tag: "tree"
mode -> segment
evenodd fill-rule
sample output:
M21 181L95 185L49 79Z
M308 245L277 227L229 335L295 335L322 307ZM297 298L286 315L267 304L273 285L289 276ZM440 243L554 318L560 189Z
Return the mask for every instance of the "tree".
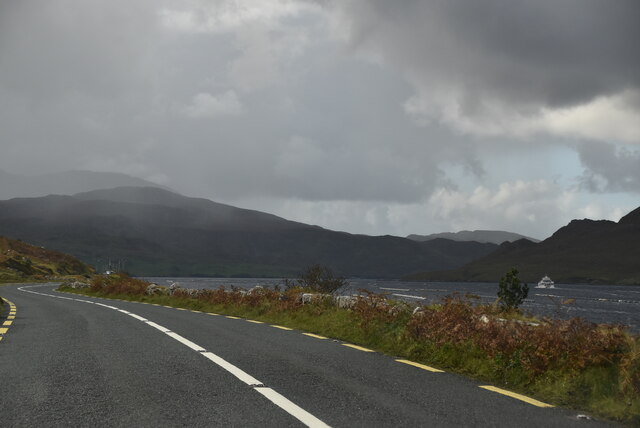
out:
M339 277L335 277L332 271L328 267L317 264L315 264L306 268L298 282L301 287L311 289L314 291L322 293L332 293L345 285L346 285L346 279Z
M523 282L521 282L518 276L519 272L516 268L513 268L502 277L499 283L499 289L497 294L499 299L500 304L504 310L516 309L526 298L528 294L529 288L527 284Z

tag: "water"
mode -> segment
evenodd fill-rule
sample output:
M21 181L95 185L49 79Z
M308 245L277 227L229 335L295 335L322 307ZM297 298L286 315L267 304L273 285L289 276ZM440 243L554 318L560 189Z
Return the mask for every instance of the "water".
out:
M523 310L539 317L543 316L566 319L573 317L581 317L596 323L611 323L628 325L635 333L640 332L640 286L601 285L557 284L555 289L544 289L530 288L528 297L522 306ZM386 280L348 279L348 286L341 290L341 294L359 294L358 290L364 289L377 293L385 293L394 298L422 304L438 301L443 297L458 292L463 294L470 293L478 296L483 303L495 302L498 287L496 283L409 282ZM272 287L281 283L282 279L264 278L142 278L148 281L167 286L175 282L186 288L194 288L215 289L221 286L248 289L258 285L265 287Z

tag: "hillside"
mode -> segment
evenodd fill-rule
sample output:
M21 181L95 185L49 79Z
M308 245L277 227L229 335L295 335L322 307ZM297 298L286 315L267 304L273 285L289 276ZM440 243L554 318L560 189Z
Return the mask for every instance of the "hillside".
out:
M93 273L92 268L73 257L62 253L31 245L15 240L0 236L0 282L20 282L30 280L39 280L68 275L85 275Z
M453 270L430 272L410 276L408 279L419 280L475 281L496 281L509 269L514 266L519 269L524 280L531 283L536 282L547 273L555 282L574 283L603 283L640 284L640 207L624 217L618 223L604 220L574 220L554 233L551 237L539 243L522 240L511 243L504 243L493 253Z
M440 239L422 243L399 237L354 235L290 221L270 214L223 205L204 199L190 198L158 188L132 188L128 187L84 193L73 196L51 196L0 201L0 233L66 252L97 266L109 259L123 260L126 271L140 275L193 276L272 276L297 275L305 266L315 263L328 265L340 275L351 276L396 278L408 272L454 268L493 251L497 245L472 242L457 242Z
M38 197L52 194L69 195L99 189L127 186L162 187L154 183L124 174L105 172L77 171L67 171L31 176L9 173L0 169L0 200L9 199L17 197Z
M515 233L505 231L483 230L476 230L472 231L465 230L457 232L446 232L427 235L419 235L415 234L409 235L406 238L422 242L440 238L444 239L448 239L456 241L474 241L482 243L489 243L500 244L506 241L513 242L522 239L526 239L533 242L539 242L539 240Z

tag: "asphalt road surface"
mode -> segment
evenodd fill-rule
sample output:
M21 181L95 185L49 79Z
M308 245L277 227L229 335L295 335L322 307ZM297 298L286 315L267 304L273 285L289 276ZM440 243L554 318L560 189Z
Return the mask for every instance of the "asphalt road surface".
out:
M394 357L351 347L348 343L306 335L302 331L284 329L247 320L137 303L92 298L59 293L51 285L13 285L0 287L0 295L15 304L16 315L0 339L0 425L4 427L89 426L191 426L283 427L292 426L377 427L501 426L510 427L591 427L608 425L599 421L580 418L575 410L538 406L544 403L524 401L481 387L487 385L450 373L433 371L397 361Z

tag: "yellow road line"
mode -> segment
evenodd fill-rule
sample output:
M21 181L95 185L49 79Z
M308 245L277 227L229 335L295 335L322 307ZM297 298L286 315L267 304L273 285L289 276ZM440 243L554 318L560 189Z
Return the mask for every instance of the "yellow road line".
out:
M191 312L196 313L202 313L202 311L195 310L191 310Z
M440 370L429 366L414 362L409 360L398 359L395 361L405 364L420 368L421 369L436 373L445 372L442 370Z
M315 338L320 339L327 339L327 337L322 336L310 333L301 333L304 335Z
M341 345L348 347L365 352L375 352L373 350L355 345L351 344L347 344L345 343Z
M534 399L523 395L489 385L483 385L478 387L491 391L514 398L533 405L538 407L549 408L554 406Z
M289 331L294 329L282 326L276 325L271 325L272 327L284 330L288 330Z
M4 299L9 305L10 311L7 317L7 320L2 323L2 327L0 327L0 340L4 339L3 338L3 335L7 333L9 329L8 327L12 325L14 319L15 319L17 310L16 305L12 302L6 299Z
M209 315L215 316L219 316L219 314L215 313L206 313Z
M182 308L174 308L178 310L186 311L188 309Z
M263 322L255 320L245 320L248 322L258 324L264 324Z
M233 319L241 319L240 317L230 316L225 316L226 318Z

